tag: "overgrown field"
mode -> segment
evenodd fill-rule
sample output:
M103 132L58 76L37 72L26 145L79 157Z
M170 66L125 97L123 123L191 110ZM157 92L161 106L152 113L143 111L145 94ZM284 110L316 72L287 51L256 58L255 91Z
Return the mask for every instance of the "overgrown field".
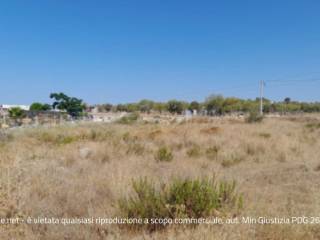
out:
M132 123L102 124L89 124L74 126L62 126L51 128L18 129L0 133L0 217L35 217L77 218L88 217L236 217L260 217L320 216L320 122L314 117L300 117L290 118L268 118L259 123L247 123L243 120L229 119L213 119L199 118L189 122L173 123L169 125ZM18 225L0 225L0 239L7 239L263 239L320 239L320 225L253 225L245 224L231 225L163 226L67 225Z

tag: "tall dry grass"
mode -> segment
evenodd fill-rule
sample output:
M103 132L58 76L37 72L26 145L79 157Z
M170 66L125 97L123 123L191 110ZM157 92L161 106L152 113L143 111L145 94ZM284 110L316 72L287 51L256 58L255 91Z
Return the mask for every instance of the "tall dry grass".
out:
M320 131L317 127L317 121L300 117L296 119L265 119L263 123L255 124L222 119L194 121L180 124L163 125L159 124L89 124L77 126L62 126L51 128L23 129L6 132L0 136L0 217L78 217L108 217L120 215L117 205L119 199L130 195L132 191L131 180L146 177L154 182L169 182L174 178L188 178L193 179L215 175L220 180L236 180L239 193L243 193L245 203L241 215L246 216L320 216L319 192L320 168ZM291 225L245 225L199 226L195 228L172 227L162 231L150 232L134 232L108 225L100 227L94 226L27 225L1 225L0 232L1 239L319 239L320 231L317 226ZM172 155L169 161L159 161L155 156L164 145Z

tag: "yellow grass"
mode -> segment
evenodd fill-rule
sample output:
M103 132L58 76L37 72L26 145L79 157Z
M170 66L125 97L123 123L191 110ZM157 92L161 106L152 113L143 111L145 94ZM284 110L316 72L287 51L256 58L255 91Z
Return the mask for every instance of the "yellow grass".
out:
M315 120L299 117L298 119L292 118L265 119L263 123L255 124L248 124L241 121L224 119L209 121L202 120L170 125L144 124L123 125L115 124L89 124L78 126L66 126L9 131L0 137L0 165L1 169L0 188L0 217L69 217L105 217L120 216L117 204L118 199L131 193L131 180L141 177L147 177L153 181L169 182L172 178L181 177L195 178L216 175L218 179L237 180L237 191L244 194L244 206L239 216L261 216L280 217L303 216L320 216L320 193L319 189L320 175L320 129L305 126ZM163 231L153 233L128 231L111 225L93 226L32 225L0 225L0 239L7 239L236 239L320 239L320 229L318 225L236 225L185 227L170 227ZM155 160L155 154L161 146L170 147L174 157L169 163Z

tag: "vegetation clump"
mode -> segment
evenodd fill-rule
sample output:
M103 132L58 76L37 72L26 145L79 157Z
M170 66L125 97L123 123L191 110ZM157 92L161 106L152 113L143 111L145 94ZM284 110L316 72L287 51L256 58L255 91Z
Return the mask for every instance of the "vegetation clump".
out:
M136 112L132 113L131 113L121 118L117 121L117 123L122 124L132 124L136 122L139 118L139 114Z
M25 111L23 110L19 107L14 107L10 109L9 110L9 117L15 119L20 119L25 117Z
M246 120L247 123L257 123L262 122L263 118L263 115L260 114L256 111L251 111L247 117Z
M172 152L168 147L164 146L162 147L160 147L157 151L155 155L155 159L160 162L169 162L173 160L173 154Z
M119 199L119 206L123 215L128 218L133 218L148 219L149 224L141 225L136 225L133 227L145 227L151 231L162 229L168 225L162 224L153 224L152 219L167 219L186 218L195 219L213 216L216 211L224 213L230 213L233 209L242 208L243 202L242 196L236 193L236 185L235 181L229 182L225 181L217 182L214 178L194 179L175 179L168 184L160 184L159 188L152 182L146 178L133 181L133 193L128 199L127 197Z

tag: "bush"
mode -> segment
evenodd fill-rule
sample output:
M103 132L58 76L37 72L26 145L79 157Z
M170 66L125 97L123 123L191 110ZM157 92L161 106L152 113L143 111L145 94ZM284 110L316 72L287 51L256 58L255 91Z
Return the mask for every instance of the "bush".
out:
M165 147L160 147L158 150L155 155L155 159L158 161L163 162L161 161L169 162L173 160L173 155L170 149L169 148L164 146Z
M183 102L175 100L170 100L169 102L168 100L167 107L168 111L171 113L181 114L182 113L184 109Z
M121 118L117 121L117 123L124 124L131 124L137 121L139 117L139 114L135 112L136 113L131 113Z
M255 123L262 122L263 118L262 114L261 116L257 111L252 111L248 114L250 115L246 118L246 122L249 123Z
M14 118L12 119L17 119L24 118L25 116L25 111L23 110L19 107L14 107L10 109L9 110L9 117Z
M235 190L236 186L235 181L229 182L224 181L217 183L214 178L210 178L192 180L188 179L176 179L167 185L161 184L158 189L154 183L149 181L145 178L137 181L133 181L133 195L128 198L123 198L119 200L120 209L123 215L128 218L133 218L148 219L150 223L150 219L164 219L187 218L204 218L214 216L215 209L224 212L229 212L233 209L242 208L243 202L242 196L237 194ZM149 224L147 225L135 225L132 227L145 227L151 231L163 228L167 225L161 224Z

